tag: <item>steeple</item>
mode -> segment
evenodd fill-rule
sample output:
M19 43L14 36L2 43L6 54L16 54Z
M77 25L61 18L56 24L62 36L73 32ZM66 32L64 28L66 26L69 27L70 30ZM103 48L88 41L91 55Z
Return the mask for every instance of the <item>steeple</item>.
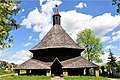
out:
M60 25L60 19L61 15L60 17L58 10L58 5L56 5L56 9L53 16L53 25L57 24Z

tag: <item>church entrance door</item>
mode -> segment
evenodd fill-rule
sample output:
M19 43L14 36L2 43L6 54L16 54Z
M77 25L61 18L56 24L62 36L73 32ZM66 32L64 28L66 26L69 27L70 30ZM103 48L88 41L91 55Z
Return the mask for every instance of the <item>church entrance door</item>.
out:
M53 64L51 66L51 75L58 76L59 76L64 73L62 71L62 66L58 58L56 58L53 62Z

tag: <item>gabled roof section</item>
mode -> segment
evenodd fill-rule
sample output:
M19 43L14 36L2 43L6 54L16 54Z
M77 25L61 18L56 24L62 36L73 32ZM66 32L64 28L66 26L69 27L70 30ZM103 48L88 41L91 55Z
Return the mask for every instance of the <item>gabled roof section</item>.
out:
M56 57L53 62L53 64L56 60L57 61L60 63L60 60Z
M32 50L46 49L49 48L69 48L80 49L84 49L80 47L72 40L72 39L65 31L61 26L56 24L56 25L53 26L50 30L41 41L41 42L36 45L36 46L31 49Z
M63 67L63 66L58 58L56 57L51 65L51 67L56 64L58 64Z
M64 67L62 68L94 68L99 66L87 60L81 56L78 57L72 58L61 62L61 63Z

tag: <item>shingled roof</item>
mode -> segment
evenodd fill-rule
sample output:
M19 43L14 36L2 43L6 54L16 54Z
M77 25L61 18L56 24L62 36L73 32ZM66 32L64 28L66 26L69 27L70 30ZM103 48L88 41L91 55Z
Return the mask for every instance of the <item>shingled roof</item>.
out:
M87 60L81 56L73 58L72 58L61 62L61 63L63 66L63 68L90 68L99 67L97 65Z
M71 48L80 49L84 49L80 47L72 40L72 39L65 31L61 26L56 24L57 25L54 25L46 35L41 41L41 42L36 45L36 46L31 49L34 50L43 49L50 48Z
M27 69L50 69L49 65L45 62L35 59L31 59L17 66L16 69L24 69L22 70Z
M63 67L64 68L90 68L99 67L97 65L91 62L80 56L78 57L72 58L64 61L60 61L60 63ZM51 69L51 65L53 64L55 60L52 62L45 62L35 59L31 59L27 61L16 67L18 68L15 69ZM59 60L58 57L57 59Z
M60 19L61 16L59 14L57 4L56 6L56 10L53 16L53 26L41 41L42 42L40 42L34 47L29 51L42 49L53 48L67 48L80 49L84 49L80 47L73 41L73 40L66 32L61 26L60 23L61 22Z

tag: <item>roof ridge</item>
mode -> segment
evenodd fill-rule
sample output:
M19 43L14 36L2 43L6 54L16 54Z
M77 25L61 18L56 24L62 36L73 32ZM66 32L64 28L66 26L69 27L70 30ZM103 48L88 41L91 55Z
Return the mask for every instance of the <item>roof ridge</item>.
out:
M56 60L60 63L61 66L63 66L58 58L59 57L56 57L51 65L52 66Z

